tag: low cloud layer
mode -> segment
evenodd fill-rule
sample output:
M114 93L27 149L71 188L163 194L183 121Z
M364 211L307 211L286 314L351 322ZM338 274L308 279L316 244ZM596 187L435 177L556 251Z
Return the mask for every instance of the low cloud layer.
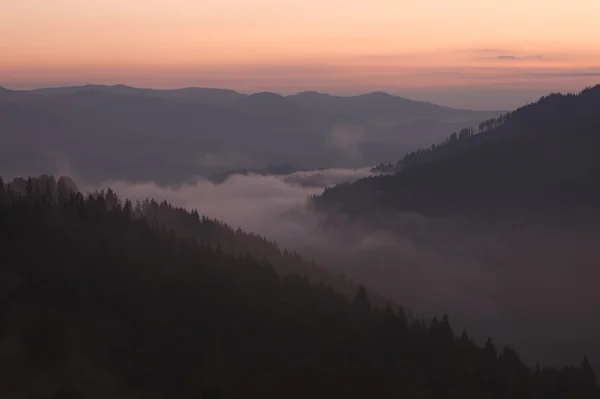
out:
M234 175L218 186L200 178L196 183L164 188L152 182L131 184L123 181L107 182L91 189L110 187L122 196L133 200L151 198L162 200L220 219L233 226L264 235L289 249L294 249L334 269L342 271L422 315L431 316L448 312L457 331L465 327L479 342L492 335L500 345L510 342L532 365L537 359L543 364L575 363L587 354L600 367L600 346L595 342L600 330L600 320L596 315L596 304L600 301L595 282L600 279L600 272L594 262L600 254L596 244L600 239L597 233L575 228L563 228L541 220L525 219L517 215L508 215L499 222L431 218L409 213L388 213L365 220L348 220L340 215L317 215L305 207L308 196L321 193L324 187L370 175L368 170L329 169L296 173L286 176Z
M373 174L367 169L328 169L306 172L298 172L283 176L264 176L255 174L245 175L233 175L221 184L215 184L205 179L200 178L193 184L184 184L172 187L162 187L153 182L139 183L131 183L124 181L111 181L87 187L88 191L110 187L121 196L135 201L150 198L158 200L166 200L175 205L190 209L196 209L202 214L222 220L235 227L262 234L274 239L288 239L287 231L301 230L292 212L307 212L304 208L309 196L321 193L325 187L355 180Z

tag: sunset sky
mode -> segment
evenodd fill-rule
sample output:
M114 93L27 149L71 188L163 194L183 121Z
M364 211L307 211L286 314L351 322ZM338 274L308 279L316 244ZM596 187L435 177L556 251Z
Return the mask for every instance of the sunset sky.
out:
M313 90L344 94L381 90L453 105L487 107L517 106L549 91L577 90L600 81L600 0L505 0L501 2L478 0L105 0L0 0L0 86L14 89L91 83L106 84L120 83L143 87L170 88L188 86L226 87L245 92L268 90L284 93ZM488 98L490 92L495 92L495 99Z

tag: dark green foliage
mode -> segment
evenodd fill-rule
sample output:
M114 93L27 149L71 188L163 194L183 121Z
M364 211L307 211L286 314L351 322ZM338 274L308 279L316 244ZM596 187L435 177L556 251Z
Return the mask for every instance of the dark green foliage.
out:
M137 397L170 398L507 398L597 398L597 387L588 361L578 367L530 371L510 347L498 355L491 341L480 349L465 334L456 338L447 315L426 325L423 320L414 320L410 327L402 310L374 307L362 286L351 300L305 275L278 275L268 261L219 249L184 234L176 234L157 221L135 217L137 206L113 200L115 193L86 196L74 193L56 198L37 192L21 195L10 194L0 205L0 252L3 256L0 273L13 279L15 288L0 298L17 315L6 326L8 336L18 336L19 359L0 357L3 370L24 363L14 374L38 391L38 397L71 398L95 396L95 388L85 381L101 380L106 397L117 397L117 388ZM0 383L0 396L13 397L18 392L8 390ZM47 392L42 381L53 381ZM197 218L197 214L188 212L186 218ZM77 373L78 380L68 377Z

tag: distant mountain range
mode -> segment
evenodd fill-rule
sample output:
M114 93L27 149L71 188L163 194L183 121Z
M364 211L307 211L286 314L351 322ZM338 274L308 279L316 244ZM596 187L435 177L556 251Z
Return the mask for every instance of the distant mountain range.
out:
M287 97L305 108L334 115L352 115L365 122L378 126L392 126L426 120L452 123L469 121L473 119L485 119L497 115L497 112L476 111L455 109L441 106L426 102L416 101L391 95L384 92L375 92L354 96L335 96L312 91L314 92L304 92Z
M230 90L207 88L190 88L171 90L142 89L121 85L111 86L87 85L22 91L0 89L0 138L4 144L0 152L0 167L5 175L34 174L50 170L60 173L75 173L94 181L106 179L152 180L167 184L181 182L198 175L208 175L238 168L250 168L269 163L293 165L298 168L366 166L401 155L447 135L449 131L476 124L501 113L454 109L380 93L346 97L310 92L285 97L274 93L241 94Z

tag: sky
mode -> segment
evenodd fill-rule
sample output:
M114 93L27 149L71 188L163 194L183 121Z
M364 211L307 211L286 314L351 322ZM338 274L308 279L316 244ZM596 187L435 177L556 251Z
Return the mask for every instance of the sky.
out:
M17 89L80 84L125 84L143 87L170 88L193 86L225 87L247 92L268 90L286 94L307 90L344 94L381 90L458 106L489 108L532 101L539 95L552 91L576 91L600 81L600 23L600 0L577 0L576 4L565 0L505 0L501 2L470 0L129 0L0 0L0 86Z

